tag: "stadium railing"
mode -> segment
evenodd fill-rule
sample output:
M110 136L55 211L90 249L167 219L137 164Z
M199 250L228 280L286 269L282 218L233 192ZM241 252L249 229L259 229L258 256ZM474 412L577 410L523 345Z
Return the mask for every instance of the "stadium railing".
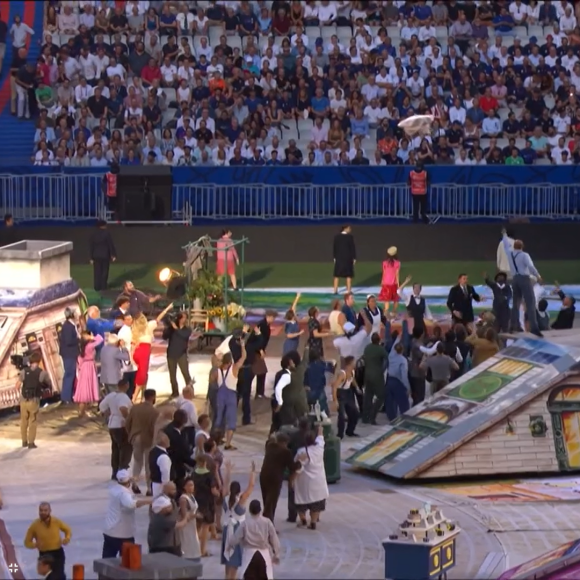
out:
M172 219L177 223L205 220L239 219L266 220L408 220L412 216L411 199L407 183L387 182L370 184L352 183L315 184L311 183L271 184L241 178L240 183L176 183L174 178L172 208ZM564 220L577 219L579 215L580 189L577 185L546 183L526 184L480 183L433 183L429 189L429 214L432 220L472 220L518 218ZM18 222L48 222L52 221L79 222L112 216L108 213L102 187L102 173L76 173L0 174L0 209L5 214L10 212Z

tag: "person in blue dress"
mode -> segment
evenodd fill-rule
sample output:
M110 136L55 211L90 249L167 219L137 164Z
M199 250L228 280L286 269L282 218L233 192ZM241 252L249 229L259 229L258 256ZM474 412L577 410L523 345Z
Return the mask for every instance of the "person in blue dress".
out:
M253 491L255 480L255 463L252 461L250 476L248 485L244 492L241 491L241 484L237 481L231 481L232 464L229 461L226 465L226 471L224 481L224 489L229 489L229 494L224 497L223 504L222 527L222 545L221 564L225 566L225 580L236 580L238 570L242 565L242 547L238 545L232 548L228 546L228 537L233 537L233 535L245 519L246 511L246 505Z
M284 333L286 338L283 344L282 356L292 351L297 351L299 346L299 337L303 334L304 330L300 330L296 314L296 310L297 304L300 298L300 293L298 293L290 309L286 312L285 319Z

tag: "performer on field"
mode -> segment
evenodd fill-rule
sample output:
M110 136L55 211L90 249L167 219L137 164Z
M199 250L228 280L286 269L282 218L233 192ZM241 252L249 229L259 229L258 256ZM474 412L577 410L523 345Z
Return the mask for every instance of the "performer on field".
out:
M339 234L335 235L333 246L334 274L333 286L334 294L338 294L339 279L346 278L346 288L347 292L351 292L352 281L354 274L354 266L356 263L356 251L354 239L350 226L344 226Z

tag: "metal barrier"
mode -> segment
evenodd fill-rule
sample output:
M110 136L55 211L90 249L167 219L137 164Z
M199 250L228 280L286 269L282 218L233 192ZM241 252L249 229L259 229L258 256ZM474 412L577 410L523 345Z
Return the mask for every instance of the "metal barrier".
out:
M94 174L52 174L48 175L0 175L0 202L3 212L12 214L15 219L21 222L32 221L59 220L71 221L94 220L105 216L105 201L102 189L102 175Z
M204 219L250 218L267 220L274 219L306 219L315 220L338 219L409 219L412 215L411 200L407 184L363 185L352 184L315 186L310 184L269 186L264 184L240 185L180 185L174 186L174 207L184 207L189 204L193 218ZM511 218L576 219L579 213L579 192L577 186L552 184L509 186L498 184L473 185L437 184L429 187L429 213L434 221L441 219L502 219Z
M176 223L190 223L195 220L248 219L272 220L385 219L410 219L412 212L409 190L406 184L398 183L365 185L353 184L315 185L310 184L272 185L258 183L243 185L190 184L173 186L172 221ZM536 184L530 185L477 184L473 185L449 184L433 184L429 191L429 214L434 222L440 219L498 219L515 218L577 219L579 214L579 187L574 185ZM19 221L75 221L92 220L107 216L105 198L102 189L102 174L68 174L58 173L45 175L0 175L0 205L3 213L10 213Z

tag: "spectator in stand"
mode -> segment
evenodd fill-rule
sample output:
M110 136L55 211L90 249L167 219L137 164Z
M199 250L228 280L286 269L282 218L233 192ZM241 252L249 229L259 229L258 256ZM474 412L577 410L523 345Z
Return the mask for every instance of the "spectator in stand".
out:
M110 8L107 3L67 2L47 8L38 76L43 85L29 89L33 100L50 107L42 119L55 123L55 139L36 140L41 164L52 160L64 166L67 157L78 164L123 158L125 163L163 163L239 165L262 160L269 165L307 163L321 165L415 163L418 153L423 162L473 164L553 162L566 164L580 161L579 147L561 147L559 137L570 143L580 126L575 93L580 90L580 69L574 32L576 15L567 6L515 0L504 7L493 3L457 5L439 1L432 4L389 3L379 9L343 0L274 3L270 10L257 3L210 3L206 11L195 3L180 3L175 12L172 3L131 1ZM432 135L408 141L397 127L399 120L414 113L436 115ZM513 38L515 25L553 26L551 35ZM12 110L16 112L16 76L26 61L26 51L14 56ZM400 23L400 41L390 38L386 27ZM73 37L56 46L54 32ZM315 27L339 26L323 36ZM498 143L488 147L487 138L498 137ZM51 106L49 87L54 91L55 104ZM449 26L443 34L438 26ZM98 125L100 135L91 130Z

